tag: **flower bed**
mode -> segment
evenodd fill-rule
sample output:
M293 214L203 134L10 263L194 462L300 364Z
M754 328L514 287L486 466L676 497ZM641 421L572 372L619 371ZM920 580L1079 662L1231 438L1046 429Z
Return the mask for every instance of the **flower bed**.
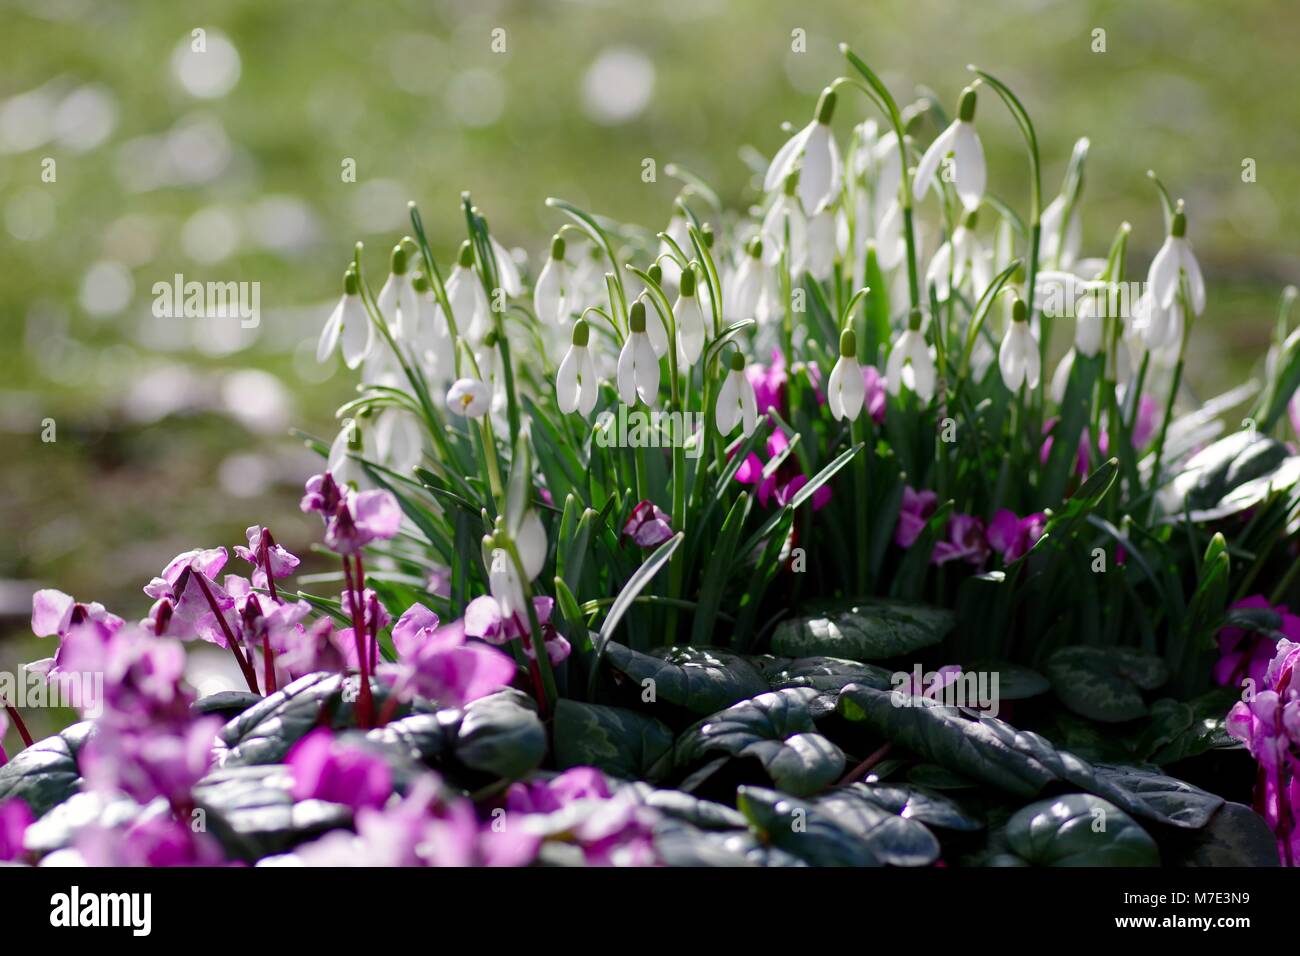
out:
M1202 404L1187 401L1183 357L1207 298L1185 210L1153 176L1166 230L1145 274L1130 264L1127 222L1101 259L1080 257L1087 140L1077 144L1059 192L1045 203L1034 126L1011 90L977 69L950 122L938 102L902 109L870 68L846 49L847 68L766 168L757 208L733 213L686 170L666 228L656 234L549 199L558 228L536 277L492 236L482 211L464 197L465 242L444 276L415 206L382 285L367 277L359 245L317 353L361 373L332 443L308 438L326 465L305 487L301 510L319 515L334 571L306 578L267 526L250 526L245 547L198 549L177 556L144 589L155 604L138 624L51 589L36 594L31 625L58 650L29 668L49 691L74 697L86 719L12 756L0 771L0 859L32 863L342 865L1291 865L1300 849L1290 801L1300 720L1292 679L1300 622L1292 613L1300 459L1281 439L1300 380L1300 337L1287 334L1287 296L1263 380ZM1028 203L1019 212L988 192L976 109L1007 108L1026 140ZM183 677L192 640L229 651L247 688L198 698ZM866 109L842 152L830 124L853 103ZM1224 434L1221 417L1246 409L1243 431Z

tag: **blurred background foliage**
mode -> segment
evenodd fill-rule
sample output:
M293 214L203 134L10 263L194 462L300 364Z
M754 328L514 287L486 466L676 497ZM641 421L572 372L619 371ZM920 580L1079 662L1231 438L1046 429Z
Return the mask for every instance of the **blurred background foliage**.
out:
M712 183L728 204L743 208L755 195L745 149L767 156L783 141L781 122L806 123L820 88L845 68L835 45L847 40L907 102L931 90L950 111L975 62L1010 83L1034 116L1045 160L1044 195L1054 195L1075 137L1092 138L1084 206L1086 254L1101 255L1120 220L1133 222L1133 265L1142 270L1161 239L1160 212L1145 170L1153 167L1188 205L1192 238L1210 281L1210 305L1192 345L1190 382L1205 397L1241 382L1263 359L1281 286L1300 277L1300 166L1295 165L1300 112L1293 81L1300 12L1286 0L1217 4L1171 0L872 0L785 3L736 0L431 0L376 3L122 0L14 0L6 4L0 48L0 250L0 423L7 445L0 481L0 668L49 653L27 631L31 589L51 585L135 618L148 608L140 588L172 555L191 547L241 543L246 524L266 522L288 546L303 552L318 530L295 507L314 458L286 435L290 425L330 434L333 409L353 392L350 373L314 363L314 337L333 303L354 241L365 240L372 276L382 275L388 247L407 230L405 202L416 199L444 262L460 239L459 192L470 189L499 237L540 262L559 219L542 204L548 194L657 230L666 223L677 186L662 171L676 160ZM152 285L180 273L188 280L260 282L261 324L248 330L235 319L154 318ZM991 190L1025 211L1025 155L1009 115L988 96L978 118L991 165ZM835 120L842 142L868 105L847 97ZM659 182L642 182L644 158L656 160ZM344 159L356 160L356 182L342 181ZM1256 182L1243 182L1244 161L1254 160ZM205 52L192 50L195 29L204 30ZM55 181L42 181L45 160L54 159ZM49 418L57 441L41 441ZM801 29L807 51L792 50Z

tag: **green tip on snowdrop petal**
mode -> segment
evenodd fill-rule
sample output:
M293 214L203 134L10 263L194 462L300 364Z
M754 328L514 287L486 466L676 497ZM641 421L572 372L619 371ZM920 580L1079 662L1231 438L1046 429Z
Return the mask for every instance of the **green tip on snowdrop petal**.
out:
M407 251L400 243L393 248L391 256L391 268L390 270L393 274L400 275L405 273L407 268Z
M959 102L958 115L961 122L972 122L975 114L977 99L976 91L973 86L968 86L963 91Z
M644 333L646 330L646 311L644 302L638 300L632 304L629 313L629 328L632 333Z
M555 260L563 260L565 255L566 245L564 238L557 233L552 239L551 248L551 258Z
M914 307L909 311L908 330L916 331L920 330L922 323L922 314L919 307Z
M588 346L590 332L586 322L580 319L575 324L573 329L571 342L573 346L584 348Z
M821 124L829 124L833 116L837 99L837 95L831 87L827 87L823 91L819 99L816 110L816 121Z
M1027 322L1027 310L1024 300L1017 298L1013 301L1012 310L1012 318L1013 322Z
M461 267L468 268L472 266L473 262L473 250L470 241L466 240L461 243L458 255L458 262Z
M682 271L679 288L680 294L685 297L690 297L695 294L696 280L693 268L688 268Z
M750 240L748 246L749 256L755 259L759 259L762 255L763 245L760 238L755 237Z
M359 279L355 270L350 268L345 272L344 281L344 290L346 295L351 296L356 296L359 292Z
M1172 218L1170 226L1170 236L1177 238L1181 238L1185 236L1186 232L1186 218L1185 213L1180 205Z
M841 334L839 348L841 357L856 358L856 337L855 332L851 329L845 329Z
M413 289L422 294L428 292L431 287L427 278L423 272L416 272L412 280Z
M731 352L729 359L729 366L734 371L743 371L746 363L744 355L738 350Z

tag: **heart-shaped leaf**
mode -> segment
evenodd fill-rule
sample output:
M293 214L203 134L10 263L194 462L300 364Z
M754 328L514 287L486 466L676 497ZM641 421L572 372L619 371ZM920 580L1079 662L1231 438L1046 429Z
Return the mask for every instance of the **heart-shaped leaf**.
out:
M954 614L945 609L895 600L870 600L782 622L773 633L772 646L774 653L795 657L827 656L860 661L886 659L909 654L940 642L955 624Z
M1157 688L1168 679L1168 670L1162 659L1152 654L1132 648L1065 647L1054 653L1047 663L1047 675L1058 698L1072 711L1087 718L1103 722L1122 722L1144 716L1149 712L1141 691Z
M940 843L922 822L889 811L852 788L844 788L818 798L815 802L815 806L865 843L875 858L885 865L898 866L928 866L939 858Z
M838 694L848 683L858 683L884 690L892 687L892 672L881 667L852 660L831 657L815 656L792 660L768 675L768 680L772 689L799 687L810 687L821 693Z
M700 714L714 713L740 700L747 699L768 689L768 684L756 667L739 655L717 648L684 646L659 648L646 655L611 640L604 651L607 663L643 687L654 687L654 700L662 700Z
M1264 819L1250 808L1238 803L1228 802L1223 805L1204 828L1192 831L1187 836L1187 843L1174 846L1172 854L1166 852L1166 864L1178 866L1280 867L1279 849L1277 838Z
M814 803L774 790L757 787L741 786L737 791L737 807L763 841L814 866L838 866L867 867L884 865L884 861L876 856L866 841Z
M890 812L907 819L913 819L932 827L961 832L977 831L983 828L983 823L954 800L941 794L919 786L905 784L857 783L847 789L863 799L871 802Z
M82 744L93 728L93 721L82 721L55 735L36 742L13 756L0 770L0 801L18 796L26 801L34 816L39 817L77 792L80 782L76 756Z
M631 710L562 699L557 702L553 730L556 767L563 769L579 766L593 766L613 776L630 779L649 777L656 763L672 750L673 734L663 723L649 716Z
M997 680L995 699L1005 701L1029 699L1045 693L1049 690L1051 685L1047 678L1035 670L1025 666L1001 660L979 660L963 665L963 671L989 675L990 688L993 680Z
M1049 866L1158 866L1160 861L1156 842L1127 813L1107 801L1090 794L1075 793L1036 802L1023 808L1011 817L1006 826L1006 842L1018 856L1033 864Z
M465 709L455 731L452 748L457 759L470 768L508 779L517 779L540 765L545 756L547 745L545 729L527 697L518 691L506 690L471 702Z
M799 796L814 793L834 782L843 771L845 762L842 750L818 733L808 708L818 695L812 688L797 688L766 693L736 704L692 726L676 742L675 763L681 771L720 752L735 758L755 758L762 764L770 778L784 790Z

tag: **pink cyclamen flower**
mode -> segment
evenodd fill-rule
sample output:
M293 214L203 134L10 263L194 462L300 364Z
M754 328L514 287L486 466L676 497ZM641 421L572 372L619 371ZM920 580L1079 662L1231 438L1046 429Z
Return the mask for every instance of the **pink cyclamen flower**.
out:
M574 767L548 781L512 783L505 798L509 813L549 813L562 809L574 801L589 799L607 799L611 796L605 776L598 769L590 767Z
M1036 512L1020 519L1008 509L998 509L988 527L987 539L992 548L1000 553L1004 563L1009 564L1026 554L1041 537L1046 525L1046 515L1042 512Z
M20 797L12 797L0 803L0 862L11 862L23 859L26 854L24 847L24 836L27 828L35 820L26 802Z
M743 484L758 485L756 496L760 504L766 507L773 501L778 507L784 507L807 482L809 478L801 471L797 458L788 454L774 472L764 477L765 465L756 454L750 453L736 472L735 480ZM789 441L782 428L775 428L765 443L769 462L781 454L789 447ZM831 501L832 491L829 485L822 485L812 495L813 511L819 510Z
M624 526L622 533L624 537L630 537L635 544L643 548L655 547L672 538L674 533L671 527L669 516L649 500L643 500L636 505Z
M344 501L326 527L325 542L327 547L339 554L354 554L373 541L393 538L400 529L402 513L396 498L386 490L372 490L361 492L349 491Z
M188 822L182 822L169 815L143 815L137 821L121 827L105 827L97 824L89 826L78 832L74 844L83 864L93 867L169 867L218 866L226 862L220 846L210 834L194 831Z
M918 491L906 485L903 493L903 497L894 538L896 544L904 548L910 548L921 534L937 506L937 494L929 490Z
M862 368L865 390L865 408L874 423L878 425L883 423L886 415L886 407L888 394L886 378L873 366L865 364Z
M774 409L783 414L784 406L784 396L788 378L784 356L779 350L774 348L772 352L772 360L769 365L753 362L748 363L744 370L746 377L754 389L758 414L763 415Z
M392 793L392 772L384 758L359 746L338 741L330 729L322 727L312 731L293 745L285 760L293 775L293 795L296 800L317 799L343 804L355 810L362 807L382 807Z
M989 556L989 549L985 534L984 522L976 516L963 514L953 514L948 522L945 538L936 542L930 559L932 564L942 565L955 560L961 560L976 566L983 565Z
M530 632L530 623L526 615L520 614L507 618L502 615L499 603L490 596L482 596L471 601L460 624L466 636L478 639L494 645L503 645L512 640L522 638L522 647L530 658L534 656ZM557 664L568 658L571 651L570 643L557 632L550 620L554 607L554 599L546 596L533 597L533 606L544 641L548 657L552 664Z
M32 631L38 637L59 636L61 645L53 657L34 662L26 666L26 670L52 677L57 676L60 671L63 639L74 630L83 631L96 636L103 642L107 642L124 624L122 619L110 613L100 603L83 604L57 589L42 589L34 593L32 601Z
M496 692L509 685L516 675L516 663L507 655L483 643L467 641L462 622L442 627L436 614L422 604L415 603L405 612L393 628L392 639L399 658L398 664L381 666L380 674L395 686L397 693L412 692L447 707L461 707L472 701Z
M1220 630L1217 639L1221 656L1214 668L1214 679L1220 686L1240 686L1249 678L1257 689L1265 686L1265 677L1271 662L1276 657L1279 644L1277 632L1269 633L1237 627L1226 627ZM1272 606L1264 595L1253 595L1234 603L1230 609L1267 609L1280 616L1279 633L1290 641L1300 642L1300 617L1291 613L1285 605Z
M254 525L247 528L246 533L249 547L235 546L234 551L237 556L255 566L253 581L255 587L263 588L267 586L261 555L264 547L273 578L279 579L291 576L299 566L300 560L281 545L273 542L269 530L259 525Z
M78 756L78 765L90 789L105 793L124 792L143 805L161 796L175 807L184 807L189 803L192 787L207 774L212 764L213 746L223 721L218 717L205 717L187 726L179 724L168 726L102 725L84 744Z

